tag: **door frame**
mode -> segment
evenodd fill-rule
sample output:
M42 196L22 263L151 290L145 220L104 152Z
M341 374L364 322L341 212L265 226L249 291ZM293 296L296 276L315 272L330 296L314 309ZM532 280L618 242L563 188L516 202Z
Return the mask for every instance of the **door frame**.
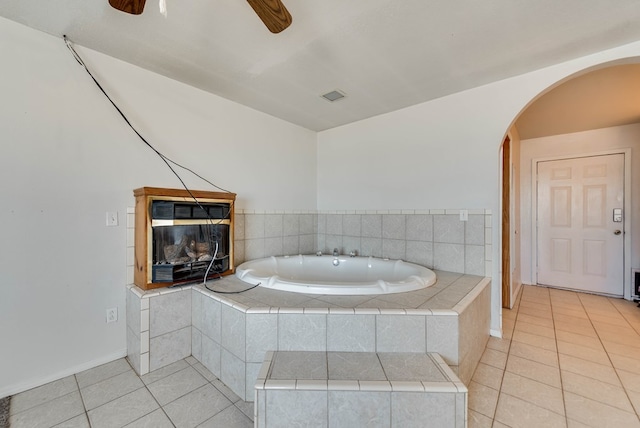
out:
M631 279L631 223L631 216L629 212L631 205L631 148L601 151L569 154L559 155L547 157L533 158L531 161L531 181L532 185L531 194L531 223L533 230L531 244L531 255L532 277L534 284L538 284L538 265L537 254L538 250L537 203L537 163L541 162L608 155L617 154L622 154L624 157L624 222L623 249L624 253L623 264L623 295L624 299L630 300L632 288Z
M512 305L511 297L512 293L511 262L511 228L511 211L513 202L511 196L511 183L512 177L511 170L512 166L511 151L511 138L508 133L503 142L502 149L502 190L501 223L502 224L501 235L501 243L502 247L501 256L501 283L502 307L511 309Z

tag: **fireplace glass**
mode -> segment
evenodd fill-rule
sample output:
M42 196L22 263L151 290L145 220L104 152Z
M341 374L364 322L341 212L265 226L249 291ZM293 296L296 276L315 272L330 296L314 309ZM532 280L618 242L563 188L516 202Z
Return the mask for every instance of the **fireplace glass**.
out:
M222 203L213 204L164 201L154 201L152 205L152 283L175 283L203 280L208 270L208 278L219 276L230 268L230 205Z

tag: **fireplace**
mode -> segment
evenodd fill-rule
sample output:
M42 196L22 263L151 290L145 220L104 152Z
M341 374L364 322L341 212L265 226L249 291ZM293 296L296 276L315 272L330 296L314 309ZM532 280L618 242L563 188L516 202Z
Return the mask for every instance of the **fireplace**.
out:
M208 278L231 274L234 270L233 257L233 203L236 195L228 193L193 191L189 194L186 190L151 188L146 187L133 191L136 198L136 240L135 248L136 270L134 276L134 283L144 289L150 289L204 280L206 274Z

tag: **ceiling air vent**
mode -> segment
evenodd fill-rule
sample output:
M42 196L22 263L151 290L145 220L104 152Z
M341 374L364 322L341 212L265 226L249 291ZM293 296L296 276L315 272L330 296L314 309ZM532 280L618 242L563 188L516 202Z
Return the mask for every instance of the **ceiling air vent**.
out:
M339 90L336 90L320 95L325 99L331 102L333 102L341 99L345 97L347 95Z

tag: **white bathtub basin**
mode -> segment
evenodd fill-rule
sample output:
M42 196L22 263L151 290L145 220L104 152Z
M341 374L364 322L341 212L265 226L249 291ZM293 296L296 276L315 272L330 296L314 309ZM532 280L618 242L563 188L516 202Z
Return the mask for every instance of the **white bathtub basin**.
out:
M294 256L271 257L249 261L242 264L236 269L236 276L247 283L278 290L310 294L343 295L368 295L398 293L417 290L433 285L436 281L436 274L428 268L399 260L392 260L367 257L298 255Z

